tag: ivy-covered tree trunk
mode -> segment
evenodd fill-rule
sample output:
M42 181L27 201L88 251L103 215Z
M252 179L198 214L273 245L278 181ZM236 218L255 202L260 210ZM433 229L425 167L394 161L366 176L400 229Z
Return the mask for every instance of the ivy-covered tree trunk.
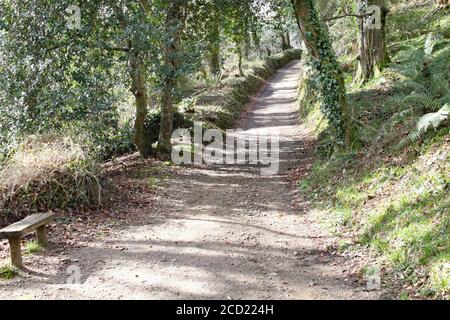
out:
M237 45L238 62L238 66L239 74L240 76L244 76L243 65L243 55L241 45Z
M328 31L319 19L316 9L312 0L291 0L293 5L301 37L309 52L312 60L313 65L319 77L320 88L322 99L322 110L328 121L329 125L333 131L338 144L346 148L349 148L353 139L353 126L350 108L347 101L345 83L343 78L341 69L339 65L329 37Z
M220 46L219 44L215 44L211 51L210 60L210 73L213 75L217 75L221 71L220 52Z
M388 12L384 0L359 0L359 12L363 15L367 13L367 9L372 6L376 6L378 8L372 16L367 16L360 18L359 24L360 42L359 64L358 77L362 82L366 81L375 75L379 74L389 61L386 45L385 34L386 17Z
M210 62L210 71L212 75L217 75L221 71L220 52L220 44L214 44L214 49L213 47L211 51Z
M180 49L181 32L182 22L182 0L176 0L169 3L166 18L165 29L166 27L166 39L164 51L164 57L165 73L163 79L161 101L161 117L160 130L158 142L158 148L162 153L170 154L172 150L171 137L173 130L174 96L174 92L176 88L178 68L177 54Z
M220 20L219 14L215 13L212 22L211 29L209 37L209 55L210 71L212 75L216 75L220 72L221 68L220 53L221 46L220 45Z

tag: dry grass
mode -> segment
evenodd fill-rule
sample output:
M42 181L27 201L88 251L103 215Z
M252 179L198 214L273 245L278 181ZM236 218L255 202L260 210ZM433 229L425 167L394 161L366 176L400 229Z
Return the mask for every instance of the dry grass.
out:
M39 211L55 209L64 209L82 203L100 202L101 189L98 169L96 165L89 157L80 145L70 138L54 134L31 136L19 146L0 173L0 208L4 215L0 216L0 223L9 220L14 219L34 211Z
M71 139L59 137L55 135L44 135L40 136L31 136L19 147L17 151L12 157L5 168L1 171L0 178L0 186L4 187L13 188L17 186L22 186L41 177L47 176L53 172L58 170L66 164L72 161L78 161L84 159L84 153L80 146L74 143Z

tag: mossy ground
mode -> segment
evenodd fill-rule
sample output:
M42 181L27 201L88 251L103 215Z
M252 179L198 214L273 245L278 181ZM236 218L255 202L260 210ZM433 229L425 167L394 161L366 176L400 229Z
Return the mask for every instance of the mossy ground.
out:
M342 250L351 250L357 247L375 253L377 260L402 279L403 284L411 290L399 293L399 297L407 298L411 293L431 297L450 298L450 199L449 195L450 171L450 140L448 122L415 140L405 140L414 128L419 117L450 102L450 42L446 33L450 22L448 12L429 13L429 9L422 7L393 10L390 15L390 53L393 61L380 75L363 85L349 82L349 102L353 108L358 127L358 142L353 153L329 156L326 134L320 135L318 159L308 177L299 182L300 189L312 201L318 218L337 235L342 237ZM325 130L317 103L312 98L302 109L302 117L309 127L321 132ZM421 22L413 28L406 27L417 18ZM430 35L436 35L432 44Z

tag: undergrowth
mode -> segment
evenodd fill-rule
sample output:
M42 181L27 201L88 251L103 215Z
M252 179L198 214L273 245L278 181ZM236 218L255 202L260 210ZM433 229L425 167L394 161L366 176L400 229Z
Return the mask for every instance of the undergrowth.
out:
M34 135L27 138L4 157L0 169L0 226L18 220L31 213L57 209L64 210L82 205L99 205L102 201L104 181L98 163L115 155L132 150L131 144L123 141L131 141L131 130L111 130L110 134L104 131L100 137L93 135L91 130L82 122L75 122L51 133ZM194 121L205 121L207 126L225 129L232 125L247 102L265 83L265 79L269 78L277 69L295 59L299 59L301 54L300 50L291 50L270 57L263 61L250 63L244 77L232 78L226 80L217 87L212 87L203 94L185 99L178 106L179 111L174 113L174 128L192 128ZM156 109L149 112L144 127L151 143L156 143L159 135L160 111ZM155 187L165 177L149 177L148 186ZM130 127L125 123L124 128Z
M268 57L264 60L255 61L246 63L245 75L241 77L234 77L212 83L204 90L197 94L190 95L182 100L177 106L177 110L174 114L173 129L187 128L192 129L195 121L202 122L205 129L212 128L218 128L223 130L231 128L233 124L240 116L243 109L250 99L250 97L258 92L264 85L266 80L272 76L277 70L292 61L301 58L301 51L292 49L279 54ZM160 126L160 109L155 109L148 113L144 127L146 135L150 137L149 142L153 145L158 141Z
M446 11L430 14L429 8L419 6L394 8L389 14L391 64L378 76L362 86L348 81L349 93L349 103L353 108L353 114L359 138L352 153L334 154L327 132L327 125L320 112L315 87L314 79L303 79L300 98L302 118L318 138L318 158L307 178L299 182L300 189L312 202L317 216L329 229L342 238L343 249L348 250L359 248L375 253L377 261L396 274L410 294L450 299L450 201L449 192L450 152L449 120L450 90L450 38L449 33L450 17ZM412 23L416 24L414 28L407 27Z
M37 242L39 241L31 241L26 244L26 248L25 252L28 254L31 254L39 252L43 250L43 247Z
M101 176L98 165L83 148L83 147L72 138L53 134L31 136L18 147L0 171L0 224L16 220L32 212L41 212L56 209L66 209L82 204L100 204L102 192Z
M18 275L18 269L10 265L3 265L5 266L0 266L0 279L9 280L13 278Z
M200 94L189 101L187 108L186 101L184 111L192 120L205 122L209 126L222 129L229 129L239 117L244 107L252 95L256 94L264 85L266 80L272 76L276 70L284 66L290 62L301 58L301 51L293 49L279 54L268 57L264 60L251 63L245 73L245 76L226 79L220 85Z

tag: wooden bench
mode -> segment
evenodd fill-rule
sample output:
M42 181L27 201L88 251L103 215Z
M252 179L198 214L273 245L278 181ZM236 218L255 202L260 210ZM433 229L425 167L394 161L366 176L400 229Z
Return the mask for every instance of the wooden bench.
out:
M40 214L34 214L29 216L22 220L8 226L0 230L0 237L8 238L10 246L11 263L18 268L22 268L22 258L20 241L21 237L35 230L37 231L37 239L39 244L43 246L48 246L47 224L56 219L56 213L42 213Z

